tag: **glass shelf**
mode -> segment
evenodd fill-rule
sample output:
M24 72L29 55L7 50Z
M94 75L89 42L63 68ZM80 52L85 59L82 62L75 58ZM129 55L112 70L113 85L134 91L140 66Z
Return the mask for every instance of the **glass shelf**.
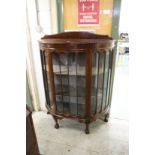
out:
M85 76L85 67L77 66L79 70L78 73L77 77L78 76ZM68 75L68 70L66 66L61 66L61 75L63 76L67 75L66 76ZM70 67L69 76L76 76L76 71L74 67ZM59 66L57 65L53 65L53 68L55 72L54 73L54 74L59 75L60 75ZM94 66L92 69L92 75L96 75L97 73L96 74L96 69ZM101 67L99 70L99 74L103 74L103 70Z

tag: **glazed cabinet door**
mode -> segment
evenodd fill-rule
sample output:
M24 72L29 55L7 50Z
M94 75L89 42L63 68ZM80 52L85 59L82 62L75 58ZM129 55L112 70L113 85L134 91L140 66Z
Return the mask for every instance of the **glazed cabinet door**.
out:
M85 83L86 79L85 57L85 53L83 52L79 52L62 53L52 52L53 71L54 77L54 84L55 90L57 113L62 113L68 115L77 115L84 116L85 112L85 96L86 88Z

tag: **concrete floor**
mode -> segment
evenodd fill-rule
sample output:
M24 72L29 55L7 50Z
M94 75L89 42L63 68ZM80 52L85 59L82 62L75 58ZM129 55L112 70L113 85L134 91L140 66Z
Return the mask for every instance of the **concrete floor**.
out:
M128 123L126 120L122 120L110 118L109 122L107 123L106 123L99 119L95 122L90 125L90 133L91 134L87 135L84 133L85 125L73 120L64 119L64 120L59 121L60 127L59 129L55 129L54 126L54 122L51 116L43 112L37 112L33 114L33 116L34 124L40 151L41 155L128 155Z
M90 125L90 134L88 135L84 134L85 125L73 120L64 119L59 121L60 128L55 130L54 126L54 121L52 117L44 112L39 112L33 113L33 119L36 133L40 151L41 155L128 155L128 108L129 104L128 97L128 78L129 80L128 71L128 65L122 65L118 64L116 67L113 95L112 105L110 118L108 124L99 119L95 122Z
M122 55L118 56L121 58L117 59L116 64L115 75L114 79L113 94L112 100L111 113L111 117L120 119L129 120L129 66L128 64L129 60L129 56L127 53L126 55Z

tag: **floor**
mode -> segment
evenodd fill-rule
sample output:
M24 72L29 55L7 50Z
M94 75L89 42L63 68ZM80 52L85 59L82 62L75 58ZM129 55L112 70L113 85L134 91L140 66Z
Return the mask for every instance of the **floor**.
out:
M59 121L60 126L59 130L54 128L54 122L51 116L46 114L45 112L39 112L33 113L33 119L36 133L40 151L41 155L128 155L128 114L129 99L128 96L128 78L129 80L128 71L128 58L125 57L120 59L116 62L116 68L114 86L112 104L111 110L111 114L108 124L99 119L95 122L90 125L90 134L88 135L84 134L85 125L80 123L76 121L65 119Z
M38 142L39 146L40 152L43 155L128 155L128 123L126 120L122 120L116 119L111 118L108 123L104 123L102 120L98 120L90 125L90 133L91 134L87 135L84 133L85 125L72 120L65 119L60 121L60 128L55 130L54 126L54 122L51 116L43 112L38 112L33 114L33 118Z
M121 55L117 56L116 66L115 73L114 81L113 94L112 100L111 113L111 117L120 119L129 120L129 63L129 55L127 54L123 55Z

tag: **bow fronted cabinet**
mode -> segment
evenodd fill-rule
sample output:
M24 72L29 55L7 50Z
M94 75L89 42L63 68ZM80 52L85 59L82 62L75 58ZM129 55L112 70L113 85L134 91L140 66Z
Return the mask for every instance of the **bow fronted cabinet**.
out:
M95 120L100 117L104 118L104 121L108 121L110 109L111 104L109 99L110 95L110 89L112 86L112 80L111 76L113 63L114 41L111 37L104 35L97 35L92 33L86 32L65 32L60 34L50 35L45 35L39 42L43 76L46 99L46 106L49 112L53 117L55 121L55 128L59 128L58 119L67 118L78 119L78 121L86 124L85 134L89 134L89 124Z

